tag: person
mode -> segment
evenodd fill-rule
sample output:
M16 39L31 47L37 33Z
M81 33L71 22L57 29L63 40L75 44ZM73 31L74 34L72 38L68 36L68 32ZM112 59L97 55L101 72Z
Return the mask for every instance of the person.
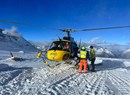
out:
M94 72L95 72L95 67L94 63L96 58L95 54L95 50L94 50L93 46L90 46L90 59L92 68L91 71Z
M65 50L69 50L70 48L70 46L68 42L67 42L64 47Z
M87 52L87 58L90 62L90 55L88 49ZM89 63L87 69L90 70L89 65Z
M80 52L80 61L79 72L82 72L82 69L84 65L84 69L83 69L86 74L88 65L87 58L87 52L85 47L83 46L82 45Z

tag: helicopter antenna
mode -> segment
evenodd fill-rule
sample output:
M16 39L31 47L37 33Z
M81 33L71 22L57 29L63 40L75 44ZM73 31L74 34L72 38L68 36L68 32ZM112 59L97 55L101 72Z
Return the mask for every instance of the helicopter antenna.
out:
M79 47L80 49L81 45L82 41L80 37Z
M61 41L62 40L58 35L59 40Z

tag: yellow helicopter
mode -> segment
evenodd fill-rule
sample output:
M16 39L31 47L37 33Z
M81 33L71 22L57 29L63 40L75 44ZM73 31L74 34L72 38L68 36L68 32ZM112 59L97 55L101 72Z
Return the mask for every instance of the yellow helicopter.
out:
M103 30L111 29L126 28L130 28L130 26L113 26L113 27L97 28L92 28L79 30L65 29L56 29L62 31L62 32L66 32L67 34L67 36L66 36L61 39L60 38L57 40L53 41L51 45L48 50L44 52L41 50L40 49L37 55L37 58L42 58L45 64L47 64L49 66L47 59L48 60L54 61L58 62L65 61L69 59L74 59L72 58L77 57L77 53L79 48L80 48L80 44L79 43L79 47L76 42L75 42L73 37L71 37L70 32L88 31ZM43 28L45 27L30 25L32 24L27 24L23 23L10 21L6 20L0 20L0 22L8 23L13 24L17 24L27 26L38 28ZM69 47L67 48L64 47L67 45L69 45Z
M72 29L60 29L60 31L68 33L66 34L68 35L62 38L63 39L59 38L58 40L53 41L51 45L47 51L46 50L46 55L42 55L43 52L41 51L38 52L37 57L38 58L42 57L44 61L45 64L48 64L47 60L46 62L45 60L47 59L53 61L59 62L69 60L67 59L72 59L76 57L77 57L77 53L80 46L80 45L78 46L76 42L75 42L73 37L71 37L70 32L72 32Z

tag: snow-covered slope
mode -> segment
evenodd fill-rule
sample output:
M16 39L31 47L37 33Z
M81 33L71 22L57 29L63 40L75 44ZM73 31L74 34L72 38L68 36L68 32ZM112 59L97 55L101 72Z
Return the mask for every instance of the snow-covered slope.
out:
M12 35L9 34L5 34L2 32L0 32L0 50L16 51L22 50L25 51L36 51L36 48L32 45L26 40L21 36L15 35L10 34Z
M129 95L130 93L130 60L107 58L97 57L96 62L96 72L93 72L89 71L86 73L79 73L77 72L79 71L74 68L73 69L73 64L61 64L54 68L53 69L48 67L44 64L43 64L42 60L36 60L35 57L37 55L32 53L28 54L24 53L26 54L17 54L17 56L19 56L25 59L26 60L20 61L15 61L8 59L10 58L3 57L0 61L0 95ZM3 54L0 55L0 59L4 54L6 57L6 53L2 52ZM100 64L100 65L97 64L101 63Z

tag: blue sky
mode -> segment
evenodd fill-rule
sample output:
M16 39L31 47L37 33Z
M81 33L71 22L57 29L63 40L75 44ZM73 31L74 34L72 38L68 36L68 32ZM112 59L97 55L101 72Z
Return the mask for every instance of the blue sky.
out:
M42 26L46 28L39 28L27 26L9 24L0 22L0 28L10 28L13 26L17 27L20 32L26 39L34 41L51 41L58 38L56 36L63 37L64 34L57 30L63 28L82 29L98 27L120 26L123 25L130 25L130 0L0 0L0 19L2 20L6 20L18 22L26 23L38 26ZM122 44L129 43L130 41L130 28L126 28L128 29L118 29L108 30L96 31L80 32L72 33L72 36L75 37L75 40L79 40L80 38L85 42L95 38L99 38L111 43L117 43Z

